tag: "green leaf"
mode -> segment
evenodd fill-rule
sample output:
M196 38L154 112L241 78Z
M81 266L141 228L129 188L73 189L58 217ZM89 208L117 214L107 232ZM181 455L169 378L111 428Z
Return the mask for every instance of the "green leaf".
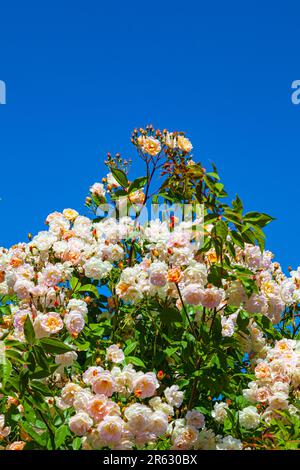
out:
M40 339L40 341L41 346L42 345L46 352L54 354L62 354L69 351L74 351L74 348L71 347L65 343L57 339L51 338L44 338Z
M137 366L145 368L146 367L143 361L139 358L132 356L127 356L126 359L126 363L128 364L130 363Z
M223 215L223 217L227 220L231 222L237 226L241 226L242 224L241 215L229 209L226 209Z
M17 351L12 349L7 349L5 352L5 356L8 358L12 359L14 361L21 362L19 363L24 363L26 362L23 358L21 354Z
M164 350L165 354L169 357L173 356L177 351L178 349L178 347L169 347Z
M238 315L237 318L237 324L240 330L246 332L247 332L247 327L249 323L249 319L250 320L248 312L241 310Z
M237 232L232 230L231 232L230 230L230 236L233 242L238 246L242 248L244 248L244 241L240 234Z
M78 290L77 288L76 292L90 292L94 294L97 299L99 296L99 292L96 286L92 284L85 284L87 285L81 286Z
M61 425L55 432L55 445L56 449L59 449L61 445L65 442L66 437L69 433L69 429L67 425Z
M176 308L164 308L159 312L160 318L162 322L167 323L181 322L182 320L182 318L178 309Z
M219 180L220 180L220 179L219 175L215 172L207 172L206 175L216 179Z
M129 183L128 182L126 174L121 170L116 168L112 168L111 166L111 172L116 180L123 188L127 188Z
M52 364L54 365L50 365L49 370L44 369L39 367L36 368L34 372L30 374L30 379L41 379L49 376L53 374L59 366L59 364Z
M5 386L11 374L12 370L12 365L10 361L6 359L3 360L5 361L1 364L2 372L2 387L6 387Z
M252 226L252 230L254 231L255 237L261 250L261 252L263 252L265 247L265 235L260 227L254 226Z
M81 283L80 283L78 278L76 277L72 277L70 281L70 285L72 290L74 291L78 289L81 285Z
M76 437L73 441L72 445L72 449L75 450L79 450L81 446L82 442L80 437Z
M243 210L243 204L241 200L237 194L235 200L232 201L232 206L234 210L240 214L242 214Z
M247 222L258 225L261 227L265 227L268 224L273 220L275 220L275 219L267 214L263 213L255 212L248 212L250 213L246 213L244 217L244 221Z
M125 357L126 356L127 356L134 351L134 350L138 344L138 341L134 341L130 343L129 343L124 350Z
M228 229L227 225L223 220L219 220L215 225L214 230L217 236L220 237L223 242L225 242L228 233Z
M255 236L251 228L247 223L242 230L242 232L241 234L244 241L244 242L255 245L255 240L256 242Z
M138 177L140 178L136 178L130 185L128 189L128 194L129 194L142 188L147 184L148 178L146 177Z
M44 395L45 396L52 396L53 394L49 387L48 387L43 383L37 380L33 380L30 382L30 386L33 390L38 391Z
M36 432L32 429L32 424L27 422L23 422L22 425L22 426L27 433L28 434L33 438L36 443L42 447L45 447L47 440L48 436L48 432L44 432L43 434L40 434Z
M42 368L46 370L49 370L49 366L48 362L47 357L45 354L44 350L41 346L37 345L36 345L33 350L35 359L38 365Z
M27 316L24 325L24 332L26 340L30 345L33 345L35 340L35 332L30 318L28 314Z

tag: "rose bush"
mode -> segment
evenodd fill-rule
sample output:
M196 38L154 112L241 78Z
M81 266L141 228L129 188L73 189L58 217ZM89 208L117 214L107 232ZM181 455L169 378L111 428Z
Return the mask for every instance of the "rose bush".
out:
M148 126L133 132L132 141L145 168L145 174L131 181L129 177L130 162L109 154L106 163L110 171L103 180L92 185L85 203L91 215L83 216L73 209L52 213L45 219L48 229L8 249L0 248L0 338L2 346L0 360L0 444L2 449L199 449L299 449L299 412L300 360L299 333L300 269L284 274L270 251L265 250L264 228L272 219L269 215L257 212L245 213L241 199L237 195L231 204L215 167L209 172L191 158L192 144L184 133L155 130Z

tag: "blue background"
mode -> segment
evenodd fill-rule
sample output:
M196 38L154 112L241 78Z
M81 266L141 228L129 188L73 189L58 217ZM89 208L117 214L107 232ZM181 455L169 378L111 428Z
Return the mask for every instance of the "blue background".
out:
M27 233L44 229L43 221L51 211L72 207L84 213L84 200L90 184L100 181L105 171L103 162L107 151L120 151L124 156L135 157L130 138L131 128L151 123L156 127L187 131L193 143L195 159L200 159L207 169L214 160L231 195L239 194L248 209L268 212L278 219L267 228L268 241L267 247L273 251L285 270L289 264L296 267L300 260L299 229L299 149L300 106L291 103L291 82L300 78L299 43L300 6L293 2L247 2L205 2L201 1L167 2L110 2L72 0L44 2L0 2L0 79L7 83L7 104L0 107L0 153L1 157L0 214L0 244L4 246L27 239ZM134 174L141 177L142 169L135 163Z

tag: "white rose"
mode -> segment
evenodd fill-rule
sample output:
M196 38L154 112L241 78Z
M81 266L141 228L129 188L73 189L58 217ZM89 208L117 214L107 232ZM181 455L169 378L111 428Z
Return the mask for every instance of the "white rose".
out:
M184 392L180 391L178 385L174 385L165 389L164 394L166 398L168 403L172 406L174 406L177 408L179 408L183 402Z
M227 416L227 411L228 407L227 403L223 402L220 403L216 402L214 406L214 410L211 413L212 417L219 423L223 423L225 419Z
M242 427L246 429L252 429L256 428L259 424L260 420L260 416L254 406L249 406L238 412L240 413L239 414L239 421Z
M112 265L107 261L102 261L101 259L94 257L87 261L84 265L85 275L88 277L99 280L106 276L110 271L112 269Z

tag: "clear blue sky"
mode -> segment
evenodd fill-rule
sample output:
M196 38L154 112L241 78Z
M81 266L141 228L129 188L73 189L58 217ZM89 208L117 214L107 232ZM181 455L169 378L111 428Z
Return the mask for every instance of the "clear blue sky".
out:
M43 229L43 221L49 212L71 207L84 212L83 204L89 185L103 177L104 168L103 161L107 151L119 151L129 157L134 155L129 139L131 128L151 123L157 127L187 131L194 145L195 155L208 168L211 161L215 162L231 195L239 194L248 209L268 212L277 219L268 229L268 246L284 266L300 264L299 228L300 107L291 103L291 82L300 78L299 44L300 6L293 2L246 2L233 2L175 1L153 2L54 1L13 1L0 3L0 79L7 83L7 105L0 105L0 153L1 157L0 212L0 245L8 246L13 243L26 240L27 233ZM134 173L140 177L141 169L135 164Z

